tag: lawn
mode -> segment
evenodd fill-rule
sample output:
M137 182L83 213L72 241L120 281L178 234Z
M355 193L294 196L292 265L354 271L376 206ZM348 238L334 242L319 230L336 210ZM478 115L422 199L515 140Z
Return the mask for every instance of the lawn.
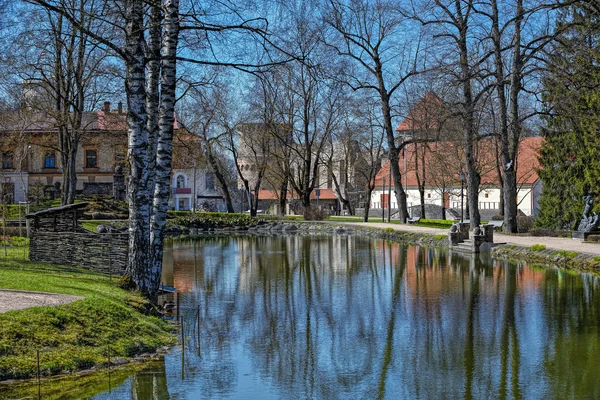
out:
M0 253L0 288L58 293L84 296L84 300L53 307L37 307L0 314L0 380L32 377L36 375L36 351L41 350L40 364L42 376L46 376L103 366L107 361L107 350L109 345L113 357L129 358L141 353L153 351L158 348L174 344L176 340L169 325L157 317L145 315L148 303L138 295L119 288L115 282L110 282L108 277L79 269L23 261L24 248L14 245L8 248L8 257Z

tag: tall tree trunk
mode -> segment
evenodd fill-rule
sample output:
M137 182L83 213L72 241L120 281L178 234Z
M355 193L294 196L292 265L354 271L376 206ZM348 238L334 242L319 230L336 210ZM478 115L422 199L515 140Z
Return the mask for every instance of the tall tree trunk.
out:
M518 209L517 202L517 193L518 189L516 173L518 149L521 135L521 125L519 109L519 95L521 91L522 79L521 31L521 26L523 18L523 0L517 0L516 5L516 16L514 24L514 28L513 61L511 71L510 98L510 131L506 141L502 143L503 148L504 178L503 192L504 196L504 232L516 233L518 231L517 220Z
M125 5L125 17L126 21L125 38L125 44L127 55L125 62L126 75L125 84L128 108L127 118L128 134L128 156L130 172L128 177L127 194L129 205L129 255L126 273L144 296L151 299L155 298L156 294L152 292L153 280L149 274L148 268L150 257L149 227L150 223L150 194L147 186L148 174L148 136L146 128L146 93L143 15L144 4L143 0L126 0Z
M377 76L379 86L379 90L384 126L388 147L388 156L394 184L394 191L399 209L399 219L401 223L405 224L408 217L408 213L406 195L402 185L402 176L399 165L399 150L397 145L391 120L391 110L389 102L390 101L384 81L380 63L378 63Z
M174 112L176 97L176 56L179 34L179 0L165 0L164 4L165 12L164 34L161 52L160 105L159 112L159 136L157 145L155 183L150 238L152 249L151 267L148 273L151 293L155 296L158 292L162 271L164 236L164 229L166 225L166 217L170 195L170 188L172 165L172 144L174 121ZM151 297L152 302L156 303L156 297Z
M374 186L369 185L366 192L367 200L365 204L364 214L363 217L363 222L368 222L368 220L370 209L370 201L372 193Z
M161 74L161 46L162 24L162 15L159 3L150 5L150 15L148 23L149 27L148 31L147 60L146 102L146 110L147 118L146 127L148 134L148 188L151 193L155 191L156 177L157 149L159 133L159 89Z
M476 168L475 151L475 144L478 139L478 136L475 125L475 107L472 90L471 79L471 68L469 62L469 54L467 42L468 28L468 22L462 11L460 1L456 0L455 5L459 23L459 38L458 43L460 59L460 66L462 93L463 97L462 112L464 127L464 136L463 147L467 184L467 204L470 215L470 225L472 229L480 224L480 215L478 205L478 200L480 180L480 176Z
M288 185L288 179L286 175L282 181L279 190L279 201L278 216L279 218L283 218L286 214L287 199Z
M221 170L220 165L218 161L210 148L210 144L207 143L207 149L206 154L210 165L221 187L221 190L225 199L226 204L228 213L235 213L231 196L229 189L229 186L225 177Z
M335 176L335 174L331 173L332 179L334 183L335 191L335 192L337 196L340 201L348 211L350 215L354 215L354 213L352 205L348 197L347 191L345 185L343 189L342 188L339 183L339 182ZM347 181L347 176L346 178L346 183Z

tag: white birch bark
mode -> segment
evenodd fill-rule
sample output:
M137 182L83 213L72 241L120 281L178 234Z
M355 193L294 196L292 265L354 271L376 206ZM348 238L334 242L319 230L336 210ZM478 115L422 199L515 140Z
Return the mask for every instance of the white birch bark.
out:
M164 21L164 33L161 54L161 65L159 125L156 159L155 182L150 240L151 245L150 284L153 293L157 292L160 282L162 267L164 236L170 191L170 181L172 166L172 143L174 119L174 109L176 97L176 52L178 43L179 27L179 0L165 0L164 5L165 14Z
M128 156L130 171L127 192L129 204L129 259L126 273L143 295L149 298L156 295L152 292L150 275L147 268L149 259L149 233L150 195L147 187L148 171L148 136L146 128L147 117L146 112L146 90L144 45L143 8L143 0L127 0L125 4L126 30L126 41L125 45L127 53L125 60L126 68L126 89L128 108L127 116L128 138Z

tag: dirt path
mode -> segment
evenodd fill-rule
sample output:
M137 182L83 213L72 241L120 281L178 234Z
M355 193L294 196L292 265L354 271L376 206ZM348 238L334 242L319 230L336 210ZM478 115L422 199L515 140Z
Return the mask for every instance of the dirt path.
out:
M85 297L78 296L59 294L36 292L13 290L8 290L0 289L0 313L2 313L13 310L17 310L40 306L54 306L64 304L83 299Z
M584 253L600 255L600 244L592 243L584 243L579 239L548 237L540 237L520 236L508 235L494 232L494 243L500 243L513 244L518 246L529 247L535 244L543 244L549 249L558 250L575 251L579 253ZM447 229L423 227L412 225L403 225L383 223L364 223L346 223L344 224L353 225L366 226L380 228L392 228L396 230L414 232L426 233L436 235L449 233Z

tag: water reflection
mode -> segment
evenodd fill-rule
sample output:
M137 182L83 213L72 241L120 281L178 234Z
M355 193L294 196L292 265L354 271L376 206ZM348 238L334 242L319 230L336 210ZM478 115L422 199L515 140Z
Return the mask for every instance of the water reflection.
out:
M287 236L275 237L208 238L203 240L175 242L166 252L163 282L180 288L187 346L183 380L180 352L165 357L165 375L138 374L115 393L131 393L131 398L174 398L428 398L600 398L600 384L594 372L600 369L598 329L600 318L597 302L598 279L592 276L567 273L454 254L438 249L417 247L359 237L335 236L311 237ZM194 327L200 315L200 341ZM152 387L152 392L140 393L140 387Z

